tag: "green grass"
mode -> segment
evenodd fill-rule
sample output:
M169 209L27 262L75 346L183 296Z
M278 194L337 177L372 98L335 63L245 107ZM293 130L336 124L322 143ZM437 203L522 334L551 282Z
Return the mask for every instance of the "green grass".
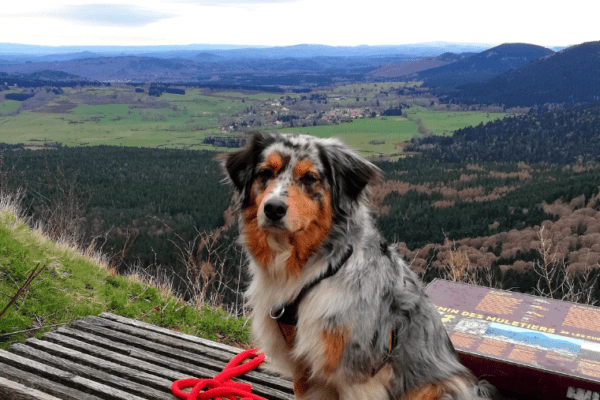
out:
M466 112L452 112L432 111L422 106L413 106L405 111L408 118L391 116L385 118L356 119L349 123L311 127L281 129L280 132L290 132L314 135L320 137L328 137L335 136L340 138L347 144L359 150L362 155L369 157L401 153L402 151L395 143L409 141L413 136L422 136L418 131L417 122L420 118L425 128L436 135L451 135L453 131L469 126L475 125L506 117L506 113L491 113L470 111ZM385 141L385 144L376 145L368 143L373 140Z
M247 94L239 92L216 92L213 96L221 96L239 98L249 99L256 100L278 100L282 97L287 98L288 96L291 98L297 98L301 95L297 93L259 93Z
M375 83L353 84L344 85L338 86L333 89L333 92L337 94L342 94L347 93L360 95L363 92L379 92L383 90L385 91L389 90L393 88L397 89L407 87L417 87L422 85L423 81L411 81L409 82L379 82Z
M470 126L475 126L481 123L485 123L503 118L509 114L503 113L490 113L479 111L466 111L456 112L432 111L420 106L412 106L407 112L410 119L416 121L420 119L425 127L430 131L437 135L450 136L455 130Z
M1 102L0 103L0 116L4 115L19 108L20 104L20 102L15 100L5 100Z
M333 136L338 137L347 144L359 150L361 154L368 157L383 154L394 154L403 151L394 144L410 140L413 136L418 135L417 126L415 122L399 117L387 117L387 119L376 118L368 119L356 119L349 123L341 123L337 125L327 125L312 127L282 129L281 132L291 132L307 134L320 137L329 137ZM385 140L386 144L375 145L368 143L373 140Z
M81 104L86 98L103 97L128 93L131 99L131 91L119 88L86 88L80 93L73 89L65 88L65 93L55 99L52 103L63 101L74 101L80 104L69 112L71 113L55 114L27 111L11 117L2 117L3 107L8 108L7 101L0 103L0 124L3 134L2 141L6 143L27 143L31 141L57 141L67 146L94 145L111 145L205 149L210 150L222 150L201 142L208 135L220 134L218 123L220 117L243 109L248 106L242 102L202 95L200 89L188 90L185 95L164 94L156 101L168 103L170 107L156 108L150 107L154 99L142 94L136 94L133 98L133 104L144 106L144 101L148 102L148 108L130 108L130 103L99 105Z
M149 97L146 93L134 93L131 88L108 87L92 87L80 89L63 88L64 93L36 111L24 111L15 116L5 116L21 104L15 101L0 101L0 120L1 142L35 144L45 140L59 142L66 146L119 145L123 146L182 148L217 151L228 151L202 142L208 135L222 135L218 121L245 109L257 101L278 100L283 94L226 91L214 93L195 89L186 89L185 95L164 93L160 98ZM364 156L388 155L402 152L394 143L409 141L417 133L417 122L419 118L427 129L437 135L448 135L457 129L505 117L503 113L433 111L419 106L412 106L408 111L408 121L399 121L394 116L384 120L379 119L355 120L352 124L288 129L284 131L308 133L323 137L339 136L348 143L360 149ZM333 102L341 107L354 107L357 98L371 100L382 90L411 86L419 86L421 82L379 82L338 86L333 91L325 92L330 96L346 96L348 99ZM57 106L70 103L77 106L66 113L44 113L38 111L69 110ZM381 107L397 106L398 99L392 95L392 100L379 99ZM386 141L381 145L370 145L371 140ZM299 97L298 93L286 93L282 96Z
M100 265L96 260L83 256L65 244L59 245L41 235L39 231L34 231L15 217L14 205L7 206L4 200L0 206L0 311L2 311L26 280L30 273L40 266L46 265L45 269L38 275L0 319L0 348L7 349L11 343L22 341L31 336L39 337L50 330L48 326L67 323L106 311L214 340L219 340L231 343L248 343L250 339L249 327L245 326L245 319L230 317L221 309L205 306L188 305L172 295L166 287L160 288L146 283L136 276L121 276ZM22 333L12 333L39 327L44 328Z

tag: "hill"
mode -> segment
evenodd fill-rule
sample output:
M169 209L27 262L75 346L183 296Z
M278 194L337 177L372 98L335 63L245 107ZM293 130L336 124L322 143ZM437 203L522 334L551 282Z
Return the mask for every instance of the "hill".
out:
M419 72L417 78L425 80L425 85L431 87L452 87L466 83L484 80L542 57L548 56L554 53L552 50L539 46L522 43L507 43L492 48L449 64Z
M415 74L422 71L446 65L470 56L473 53L468 53L456 54L448 52L436 57L428 57L417 60L411 60L396 64L388 64L369 73L372 77L389 78L393 78Z
M28 226L20 204L21 195L2 192L0 196L0 280L0 291L3 295L0 305L0 348L8 348L12 343L22 341L33 336L40 338L43 333L82 318L106 311L215 340L237 343L249 341L249 328L244 327L244 319L231 318L223 310L205 305L202 298L186 302L172 294L169 279L149 275L141 268L132 268L127 276L117 274L108 256L94 249L94 244L82 250L76 242L64 236L57 242L49 239L45 227L51 230L57 227L36 223L35 230Z
M201 72L201 65L188 60L167 60L158 58L126 56L128 57L103 57L80 59L65 61L29 63L5 66L0 70L13 75L28 75L43 71L55 71L82 77L92 81L133 81L140 82L161 80L166 81L185 81Z
M269 59L290 58L337 57L367 57L387 55L403 55L413 57L434 57L445 52L461 53L466 52L479 52L492 46L487 44L471 43L431 42L414 44L370 46L365 45L353 46L331 46L315 44L303 44L287 46L258 46L197 44L177 46L66 46L58 47L0 43L1 59L37 62L41 56L49 57L46 61L62 61L65 57L80 58L81 53L89 52L96 56L140 56L164 58L178 58L191 59L200 52L207 52L217 56L230 59L238 58L264 58Z
M45 47L0 44L0 71L12 75L25 75L47 70L77 75L92 81L109 82L180 82L230 85L259 86L290 86L307 88L342 82L356 82L364 80L367 73L384 65L392 65L425 57L434 57L449 51L479 51L485 49L486 45L438 42L409 45L387 46L332 46L305 44L292 46L268 47L220 48L196 46L138 47L74 47L54 49L54 53Z
M450 162L466 161L477 162L516 162L566 164L574 162L580 157L585 160L600 161L600 105L559 108L537 112L533 110L527 114L456 130L452 137L428 137L421 139L414 139L412 147L407 148L408 151L421 151L430 155L434 158Z
M508 107L541 105L547 103L563 103L572 104L582 102L600 102L600 41L595 41L573 46L541 58L484 82L468 84L458 87L458 91L449 93L443 101L467 104L502 104Z

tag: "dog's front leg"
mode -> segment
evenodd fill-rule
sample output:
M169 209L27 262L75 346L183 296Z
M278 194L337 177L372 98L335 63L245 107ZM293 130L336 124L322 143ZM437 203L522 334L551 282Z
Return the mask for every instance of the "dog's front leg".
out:
M293 387L296 399L300 400L339 400L339 395L336 389L332 386L326 384L316 378L310 379L310 370L304 363L300 363L297 367L293 375Z

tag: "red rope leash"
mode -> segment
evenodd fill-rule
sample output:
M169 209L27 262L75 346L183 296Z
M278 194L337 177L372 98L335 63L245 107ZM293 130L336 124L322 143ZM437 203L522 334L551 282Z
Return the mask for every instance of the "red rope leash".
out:
M174 381L171 387L172 393L179 398L186 400L207 400L211 399L220 400L224 398L231 400L266 400L266 399L251 393L251 385L237 382L231 382L230 379L243 374L257 367L263 362L265 357L264 353L257 353L258 349L252 349L241 352L236 356L224 367L223 371L218 374L212 379L205 379L191 378ZM183 388L188 388L192 387L191 392L187 393L182 391ZM245 359L254 358L241 365ZM205 388L209 388L206 391L202 392Z

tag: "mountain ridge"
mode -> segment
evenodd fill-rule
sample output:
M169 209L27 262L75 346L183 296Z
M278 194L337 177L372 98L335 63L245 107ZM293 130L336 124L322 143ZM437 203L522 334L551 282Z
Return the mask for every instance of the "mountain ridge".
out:
M466 104L503 104L507 107L541 105L547 103L563 103L572 104L580 102L596 102L600 100L600 41L594 41L572 46L538 59L514 69L505 72L484 82L466 84L457 88L457 92L450 93L444 101L460 102Z
M418 79L424 79L426 86L451 87L475 81L480 81L497 75L501 73L520 66L540 58L554 54L554 51L541 46L523 43L505 43L443 66L422 71L417 74Z

